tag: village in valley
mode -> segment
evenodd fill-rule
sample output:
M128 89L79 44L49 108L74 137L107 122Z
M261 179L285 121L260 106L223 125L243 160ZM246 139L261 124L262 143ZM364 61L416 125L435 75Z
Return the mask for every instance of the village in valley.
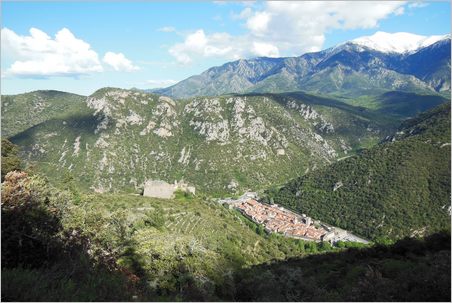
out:
M264 226L266 232L271 233L279 233L289 237L312 241L327 241L333 243L340 241L344 241L368 243L368 241L339 228L328 225L309 217L304 214L299 215L276 204L271 205L263 203L257 201L257 193L248 192L237 199L222 199L217 202L224 204L228 204L230 208L234 208L238 210L245 216L255 222Z

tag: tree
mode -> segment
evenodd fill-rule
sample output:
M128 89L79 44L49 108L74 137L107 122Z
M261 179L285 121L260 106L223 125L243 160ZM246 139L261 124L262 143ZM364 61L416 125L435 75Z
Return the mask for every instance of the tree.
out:
M1 181L3 182L5 177L8 172L15 170L20 170L21 166L21 162L17 154L18 154L18 147L9 141L9 140L2 138L1 145Z
M256 233L262 236L265 235L265 231L262 225L260 224L259 223L256 227Z

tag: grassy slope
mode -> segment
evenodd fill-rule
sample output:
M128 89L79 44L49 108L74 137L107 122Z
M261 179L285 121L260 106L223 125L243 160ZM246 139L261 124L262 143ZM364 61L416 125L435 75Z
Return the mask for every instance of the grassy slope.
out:
M233 300L235 289L234 274L242 269L265 262L303 256L324 249L319 245L299 240L289 239L276 235L266 236L261 229L258 235L255 224L240 215L237 211L227 209L216 203L188 197L180 197L175 200L162 200L130 195L103 195L78 196L74 203L64 205L65 215L62 221L65 230L78 230L81 238L90 238L90 251L106 251L117 258L117 264L139 277L138 292L141 300L172 301L184 300L200 301ZM45 300L50 299L72 301L111 298L105 291L95 294L92 287L86 284L86 279L97 279L91 283L103 288L112 286L119 282L105 273L90 275L77 272L73 277L69 269L58 263L49 268L45 267L31 270L19 268L3 269L2 277L8 277L10 281L2 281L2 297L14 300ZM129 291L117 300L131 300ZM30 286L29 279L37 279L41 282ZM25 293L17 293L17 289L24 290L25 286L31 288ZM79 287L84 287L78 292Z
M181 266L186 267L186 274L198 281L200 290L205 287L207 292L211 292L213 288L227 284L233 271L244 266L248 266L274 259L284 259L291 256L298 256L305 253L305 242L276 236L269 237L257 234L255 225L234 210L229 210L214 202L203 201L196 198L182 198L174 200L163 200L127 195L95 195L86 199L88 209L94 209L107 218L117 217L126 228L125 234L130 237L127 246L123 248L123 254L119 261L120 263L133 268L134 262L138 261L146 273L147 277L155 283L154 292L169 292L177 281L177 274ZM104 226L98 231L107 233L111 232ZM215 292L204 294L210 296L215 296Z
M64 204L64 216L62 222L65 230L78 230L81 238L89 238L92 250L108 251L117 258L117 264L138 276L138 282L132 289L122 283L131 282L107 272L84 272L59 263L47 268L27 269L22 267L2 269L2 298L15 301L30 300L58 300L69 301L89 300L198 301L330 301L356 300L373 301L425 299L446 301L450 291L450 235L435 236L424 243L414 240L407 240L390 247L380 246L374 248L345 250L276 236L261 236L253 230L254 225L236 212L214 203L188 197L180 197L174 200L162 200L130 195L103 195L82 196L70 204ZM311 254L329 250L327 254Z

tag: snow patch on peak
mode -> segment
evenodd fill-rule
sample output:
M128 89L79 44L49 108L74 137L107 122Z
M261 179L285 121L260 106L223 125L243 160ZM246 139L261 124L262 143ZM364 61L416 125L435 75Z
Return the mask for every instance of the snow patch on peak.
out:
M374 35L361 37L350 41L351 43L373 49L379 51L389 53L403 53L412 52L435 43L443 39L450 38L450 35L443 35L423 36L405 32L389 33L378 31Z

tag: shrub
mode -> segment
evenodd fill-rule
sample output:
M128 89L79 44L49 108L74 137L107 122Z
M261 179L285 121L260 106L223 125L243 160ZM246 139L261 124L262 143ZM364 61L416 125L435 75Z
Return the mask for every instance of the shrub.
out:
M119 267L116 262L116 255L95 237L89 238L90 232L82 230L83 224L79 226L75 223L66 229L62 223L63 217L70 223L69 217L78 214L79 206L74 205L70 193L57 191L47 184L44 179L36 175L31 177L25 172L12 171L8 173L2 186L1 220L2 234L1 258L2 264L2 300L15 301L116 301L121 300L130 301L135 290L135 285L139 278ZM89 221L89 217L85 215L81 221Z
M193 199L193 195L188 192L180 190L176 190L174 194L175 195L175 199L178 200L184 201L188 201Z
M159 209L153 211L149 211L146 213L146 217L144 220L145 225L148 226L154 227L158 229L162 229L164 227L165 221L164 215L162 211Z
M1 181L3 182L5 177L8 172L16 170L20 170L21 166L21 162L18 156L17 157L18 151L18 147L6 139L2 139L1 144Z
M58 245L59 240L57 236L62 229L59 209L52 205L48 195L44 198L40 195L45 188L43 186L43 181L37 177L29 178L26 172L11 171L5 176L5 180L2 186L1 222L2 232L2 266L12 267L22 263L35 267L40 266L56 256L50 254L52 248Z

